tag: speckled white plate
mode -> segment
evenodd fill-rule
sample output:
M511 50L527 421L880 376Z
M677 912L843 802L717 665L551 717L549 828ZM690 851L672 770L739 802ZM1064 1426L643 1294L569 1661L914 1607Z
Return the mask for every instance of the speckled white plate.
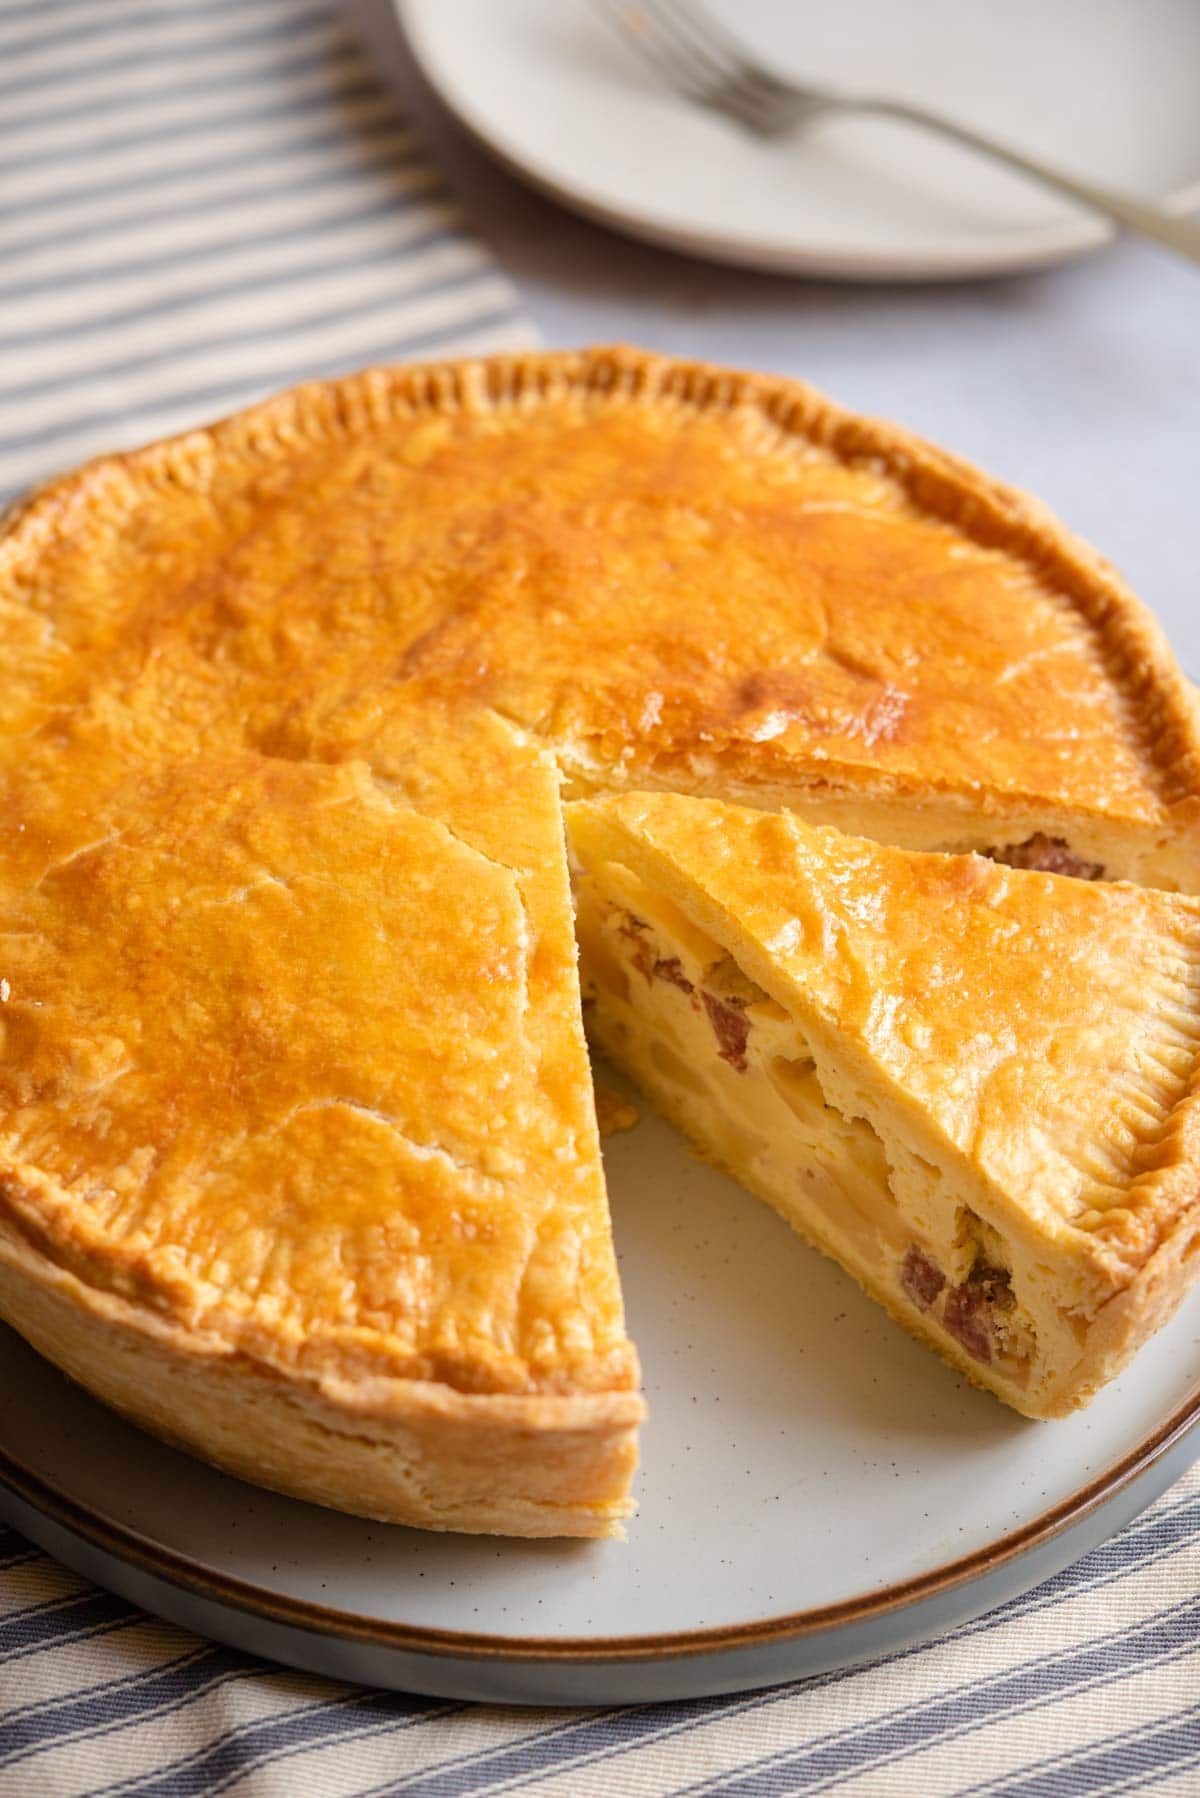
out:
M1108 225L993 163L912 127L866 117L825 119L788 143L764 143L671 94L586 0L395 0L415 54L428 80L469 130L518 174L571 207L631 235L706 257L783 272L873 280L961 278L1038 266L1096 248L1111 237ZM710 9L774 66L796 77L861 91L872 89L933 106L1072 171L1182 209L1200 204L1200 8L1191 0L1019 0L963 6L959 0L705 0Z
M766 1684L898 1647L991 1607L1075 1559L1141 1509L1200 1453L1200 1295L1086 1414L1053 1426L1025 1422L955 1377L759 1203L694 1159L668 1127L647 1115L634 1132L609 1140L606 1158L631 1325L643 1356L651 1416L644 1438L638 1513L623 1544L531 1543L432 1535L355 1520L253 1489L155 1443L84 1396L10 1334L0 1330L0 1511L50 1551L133 1600L222 1640L340 1677L452 1696L539 1702L621 1702L694 1695Z

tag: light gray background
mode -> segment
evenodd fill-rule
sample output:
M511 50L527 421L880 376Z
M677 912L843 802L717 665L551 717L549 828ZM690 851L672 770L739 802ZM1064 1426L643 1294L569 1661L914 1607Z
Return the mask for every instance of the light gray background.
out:
M873 287L798 281L726 269L646 248L577 218L520 185L469 140L417 74L388 0L349 0L347 9L496 256L515 282L542 339L552 347L618 341L800 376L856 409L893 418L1039 496L1114 562L1163 622L1187 671L1200 678L1200 271L1151 248L1126 242L1072 266L1030 275L951 285Z

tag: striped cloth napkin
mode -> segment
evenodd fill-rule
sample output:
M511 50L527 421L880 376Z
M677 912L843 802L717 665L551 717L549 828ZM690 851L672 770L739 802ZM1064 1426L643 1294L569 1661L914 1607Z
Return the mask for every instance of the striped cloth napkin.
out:
M185 429L303 378L419 355L511 347L532 341L509 286L463 230L457 208L327 0L0 0L0 494L8 494L88 455Z
M0 1798L70 1798L74 1794L323 1798L409 1793L434 1798L531 1791L545 1798L721 1793L757 1798L812 1792L1050 1798L1097 1793L1200 1793L1200 1468L1122 1535L1043 1588L946 1638L870 1666L751 1696L605 1711L516 1711L365 1691L276 1667L204 1642L102 1593L0 1526ZM0 0L0 494L13 492L90 453L193 425L291 381L371 362L529 342L509 289L467 234L433 171L332 10L314 0Z
M864 1667L740 1697L600 1711L506 1709L368 1691L269 1666L131 1610L0 1530L0 1795L140 1794L142 1798L391 1798L479 1798L528 1793L540 1798L775 1798L835 1790L851 1798L1054 1798L1151 1793L1192 1798L1200 1791L1200 1475L1198 1468L1121 1535L1041 1588L942 1639Z

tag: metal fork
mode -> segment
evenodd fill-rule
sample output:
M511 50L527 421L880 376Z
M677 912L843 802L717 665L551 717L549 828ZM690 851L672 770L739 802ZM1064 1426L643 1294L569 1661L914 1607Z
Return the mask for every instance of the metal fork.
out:
M1119 227L1157 241L1200 266L1200 220L1168 214L1161 207L1074 177L934 111L888 96L850 93L786 80L764 65L695 0L593 0L599 9L664 81L684 98L724 115L749 132L769 140L789 136L823 114L858 112L893 118L933 131L998 160L1107 218Z

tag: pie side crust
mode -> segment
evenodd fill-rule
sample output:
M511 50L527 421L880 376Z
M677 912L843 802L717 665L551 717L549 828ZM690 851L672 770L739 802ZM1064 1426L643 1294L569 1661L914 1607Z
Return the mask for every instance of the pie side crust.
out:
M155 1435L248 1482L352 1514L434 1530L534 1537L612 1537L634 1508L628 1496L637 1461L637 1432L645 1407L636 1391L504 1396L463 1393L442 1382L283 1373L262 1357L237 1352L222 1338L200 1333L143 1303L135 1303L80 1279L27 1243L6 1218L0 1221L0 1307L6 1320L42 1354L106 1403Z
M677 795L622 795L567 808L574 854L584 870L577 904L594 1035L704 1149L836 1257L894 1314L974 1378L1031 1416L1058 1416L1086 1401L1174 1310L1193 1279L1200 1246L1200 899L1005 868L980 858L907 853L774 815ZM830 1131L843 1143L828 1197L802 1180ZM789 1136L789 1104L812 1139ZM698 1095L693 1074L708 1061L711 1075ZM722 1121L742 1111L745 1131Z

